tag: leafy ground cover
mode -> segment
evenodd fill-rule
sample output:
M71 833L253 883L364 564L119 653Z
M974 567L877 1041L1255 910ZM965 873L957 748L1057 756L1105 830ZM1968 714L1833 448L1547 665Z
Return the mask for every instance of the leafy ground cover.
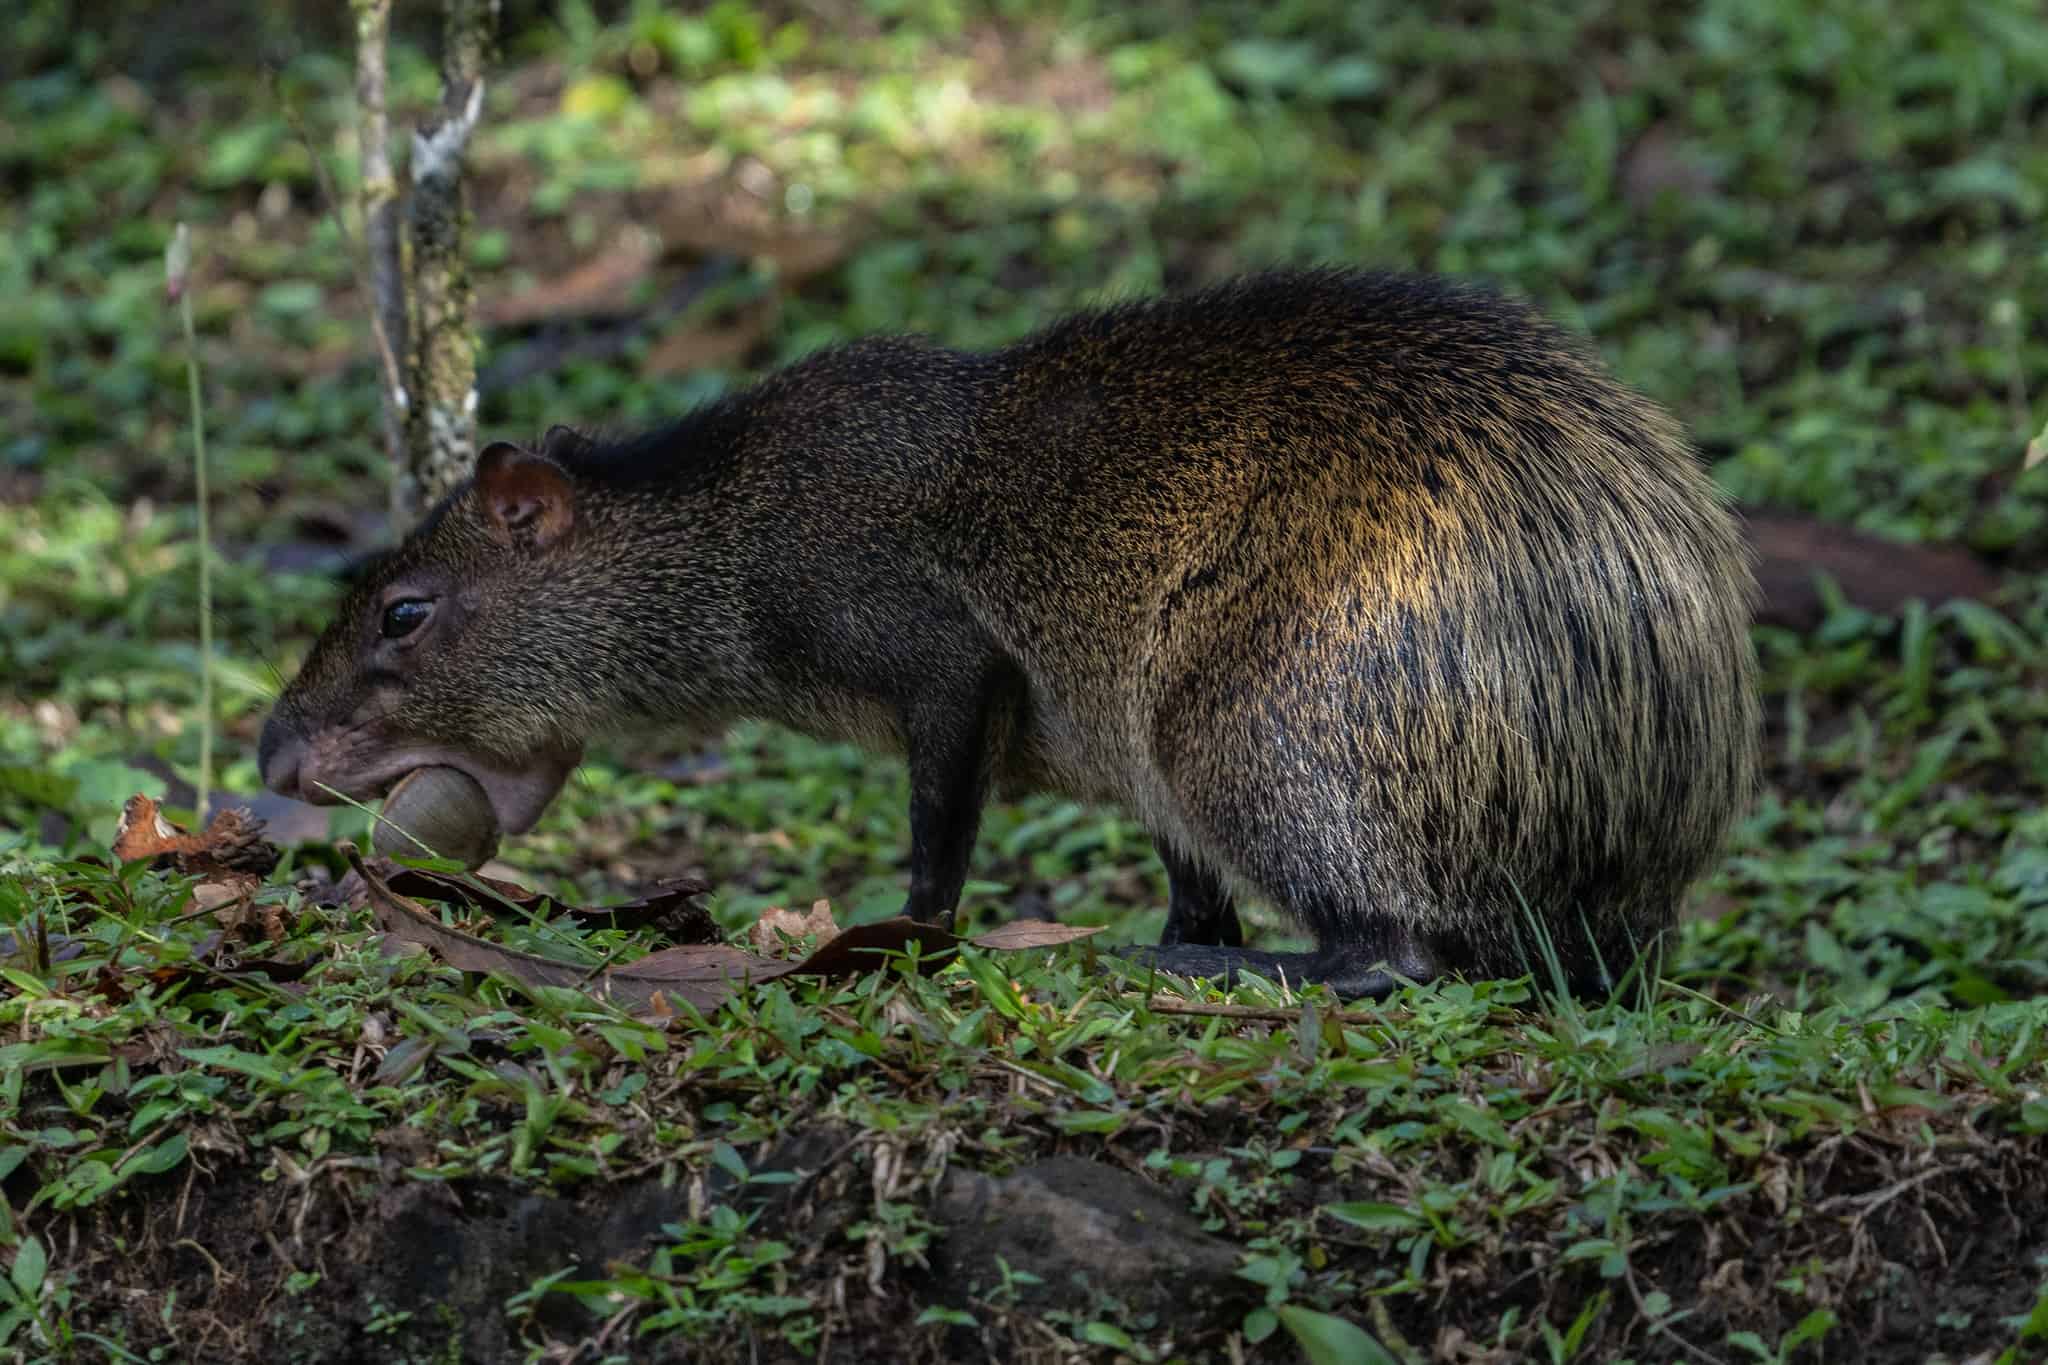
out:
M1838 596L1812 630L1759 627L1770 723L1768 788L1671 946L1660 988L1597 1008L1557 1008L1524 983L1443 984L1368 1009L1247 987L1225 1004L1130 979L1088 942L1037 955L966 950L948 971L773 981L705 1016L658 1017L393 950L365 911L331 903L349 811L269 873L243 919L227 925L188 874L100 863L131 793L188 802L198 753L193 512L178 334L160 296L170 226L190 221L214 468L222 783L252 799L260 716L335 597L337 568L383 534L372 379L346 250L295 119L346 185L353 167L346 16L336 6L187 5L137 26L119 6L28 1L11 20L0 109L0 1058L0 1351L52 1359L1293 1359L1321 1350L1419 1361L2048 1359L2048 698L2048 534L2041 477L2018 469L2047 390L2048 23L2021 1L1490 5L894 1L506 7L507 49L474 164L487 430L648 422L821 342L887 328L997 344L1070 304L1289 259L1363 261L1493 276L1588 332L1623 374L1683 416L1723 485L1744 504L1971 550L1999 584L1989 596L1875 614ZM886 919L900 904L906 785L900 767L751 725L706 752L594 756L538 831L505 850L513 872L567 906L623 899L663 877L702 876L713 921L736 934L767 907L830 900L842 924ZM1157 935L1165 883L1141 833L1116 813L1043 799L990 811L965 909L968 930L1048 915L1119 941ZM663 932L499 905L487 938L592 969L665 946ZM394 98L408 116L432 101L431 26L413 12L394 56Z

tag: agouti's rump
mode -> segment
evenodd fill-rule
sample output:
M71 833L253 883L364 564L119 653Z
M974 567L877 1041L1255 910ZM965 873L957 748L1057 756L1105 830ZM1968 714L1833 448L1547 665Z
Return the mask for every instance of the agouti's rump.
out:
M1747 630L1753 586L1741 537L1672 423L1549 325L1498 297L1421 278L1329 271L1261 275L1201 293L1085 314L987 356L883 338L823 352L651 435L611 444L554 434L537 453L501 445L344 607L265 727L264 776L279 791L367 794L426 761L471 771L514 833L530 823L594 733L756 716L905 751L913 778L910 914L950 917L988 790L1050 789L1122 803L1157 836L1173 889L1158 965L1199 975L1251 967L1376 995L1404 976L1527 971L1540 924L1577 989L1596 990L1669 923L1684 887L1710 863L1753 783L1757 717ZM1263 954L1241 948L1234 893L1269 899L1316 936L1313 953Z

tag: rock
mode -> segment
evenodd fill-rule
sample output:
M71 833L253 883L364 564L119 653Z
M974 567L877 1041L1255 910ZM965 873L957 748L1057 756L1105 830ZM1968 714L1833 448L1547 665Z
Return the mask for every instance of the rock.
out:
M1106 1295L1137 1312L1156 1314L1183 1328L1234 1320L1256 1303L1257 1289L1235 1275L1241 1259L1236 1247L1206 1231L1182 1201L1132 1173L1082 1158L1061 1156L1039 1162L1002 1179L955 1168L947 1172L929 1214L945 1231L932 1256L938 1280L959 1296L982 1296L1003 1282L998 1256L1014 1271L1028 1271L1041 1282L1018 1287L1019 1300L1039 1308L1058 1305L1084 1311Z

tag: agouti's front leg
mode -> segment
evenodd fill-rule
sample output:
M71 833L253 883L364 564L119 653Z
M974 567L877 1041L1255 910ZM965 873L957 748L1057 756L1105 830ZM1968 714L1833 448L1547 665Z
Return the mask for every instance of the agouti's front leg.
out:
M905 708L904 723L911 788L910 811L911 838L909 895L904 913L913 920L949 927L957 907L998 751L1010 721L1005 689L999 678L988 675L971 688L939 690Z

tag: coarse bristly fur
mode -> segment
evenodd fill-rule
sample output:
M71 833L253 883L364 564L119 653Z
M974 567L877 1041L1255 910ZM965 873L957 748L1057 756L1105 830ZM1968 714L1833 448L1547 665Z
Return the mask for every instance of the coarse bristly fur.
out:
M749 715L907 753L912 782L909 914L946 921L956 908L981 807L992 792L1051 790L1122 804L1156 836L1172 887L1159 967L1200 976L1250 969L1378 996L1403 977L1518 975L1537 964L1529 928L1541 926L1575 990L1601 991L1671 922L1684 888L1709 866L1753 789L1759 718L1747 628L1755 595L1745 541L1670 417L1611 379L1583 347L1515 301L1426 277L1328 270L1265 273L1194 293L1074 315L1002 351L971 355L904 338L866 339L816 354L647 436L601 442L557 428L534 451L501 444L350 597L265 726L265 780L286 793L373 795L410 767L445 761L478 776L508 830L531 825L592 736L653 725L708 730ZM1265 954L1242 948L1234 895L1267 899L1315 935L1313 953Z

